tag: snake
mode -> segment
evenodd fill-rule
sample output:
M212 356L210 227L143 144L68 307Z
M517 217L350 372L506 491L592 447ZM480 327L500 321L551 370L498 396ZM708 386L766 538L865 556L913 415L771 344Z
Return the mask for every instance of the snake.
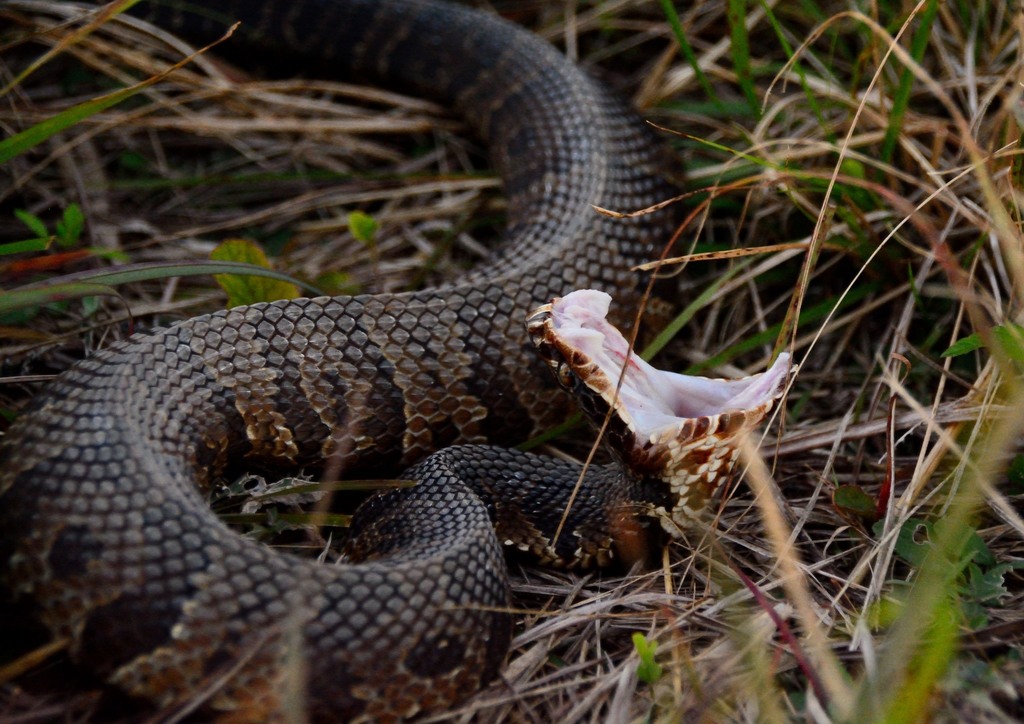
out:
M201 691L204 715L228 721L268 721L299 712L311 720L394 721L450 708L498 676L511 642L507 548L517 548L555 566L600 565L616 560L616 532L627 520L652 515L668 528L694 516L733 467L737 436L753 429L776 403L792 372L785 354L764 374L731 381L688 378L654 369L638 358L613 324L629 323L648 278L636 266L655 257L675 226L677 213L667 206L641 215L602 215L594 207L634 212L673 196L661 140L629 108L547 42L494 14L432 0L216 0L190 10L142 4L136 9L199 44L219 37L234 20L242 24L231 41L297 57L336 77L366 79L439 100L454 109L483 139L508 201L505 235L490 259L454 282L410 292L281 300L203 314L117 342L59 375L18 417L0 442L0 580L62 642L75 662L124 692L164 707L181 706ZM207 492L240 469L331 471L353 477L398 475L417 484L373 496L355 513L343 560L328 564L275 550L229 528L210 509ZM506 447L563 421L576 401L608 431L618 462L591 468Z

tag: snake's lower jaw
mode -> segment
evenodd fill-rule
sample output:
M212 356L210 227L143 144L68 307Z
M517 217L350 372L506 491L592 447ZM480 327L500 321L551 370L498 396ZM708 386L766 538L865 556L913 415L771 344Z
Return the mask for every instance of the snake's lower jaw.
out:
M634 354L620 332L606 320L611 297L595 290L578 290L539 308L527 320L528 330L539 351L563 385L573 388L593 423L601 427L611 411L606 430L610 445L638 478L661 481L671 488L673 508L663 512L671 521L666 527L683 526L702 510L717 488L728 480L738 456L741 438L754 430L766 418L783 395L797 369L786 352L765 372L739 379L711 379L658 370Z

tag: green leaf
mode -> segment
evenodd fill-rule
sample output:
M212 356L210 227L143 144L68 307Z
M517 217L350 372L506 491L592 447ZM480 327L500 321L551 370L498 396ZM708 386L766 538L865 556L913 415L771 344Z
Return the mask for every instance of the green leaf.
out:
M347 218L349 229L355 238L365 245L372 246L375 242L375 238L379 228L379 222L369 215L360 211L355 211L348 214Z
M49 238L36 238L20 241L0 244L0 256L9 255L20 253L43 251L49 246Z
M966 626L969 630L977 630L989 625L990 620L987 608L979 602L966 599L960 599L960 610Z
M995 326L992 331L993 336L1000 348L1013 360L1024 363L1024 327L1015 324Z
M895 548L896 553L911 565L915 567L920 567L931 548L932 526L928 523L918 518L911 518L901 527L897 537ZM923 534L923 542L918 542L917 537Z
M995 558L981 536L973 528L960 526L951 532L946 530L949 524L948 519L940 518L934 524L917 518L910 518L901 528L898 534L895 550L898 555L914 567L920 567L924 562L926 556L934 549L936 554L941 555L952 574L960 575L970 565L990 566L995 564ZM944 547L940 549L936 548L935 541L945 541ZM876 526L876 534L881 526L880 521Z
M99 297L95 296L87 296L82 299L81 303L83 316L89 318L95 315L99 311L100 307Z
M977 350L983 347L982 341L979 335L975 333L956 341L942 353L941 357L955 357L964 355Z
M56 227L58 244L66 248L74 246L78 241L84 227L85 220L79 205L72 202L64 211L61 221L57 222Z
M833 505L842 513L871 521L877 520L876 501L860 487L852 485L843 485L837 487L833 495Z
M981 604L998 605L1000 599L1010 595L1004 584L1004 575L1014 568L1011 564L1001 564L985 569L973 563L967 567L967 582L965 588L965 592L968 597Z
M993 340L1005 354L1015 361L1024 362L1024 327L1013 323L1006 325L999 325L992 328L991 332ZM976 332L957 341L942 353L942 357L956 357L975 351L983 347L984 343L981 337Z
M15 209L14 213L17 218L24 224L39 238L43 239L48 238L50 234L44 222L37 216L27 211L20 209Z
M868 620L871 627L876 630L888 628L899 619L905 609L905 603L900 597L886 596L872 604L868 611Z
M956 540L958 546L952 551L958 562L965 564L969 562L984 566L990 566L996 564L996 559L982 537L971 527L961 527L955 530L956 535L944 532L949 524L947 518L940 518L934 523L935 535L941 539Z
M324 290L326 294L332 295L353 295L359 293L360 289L359 283L349 274L339 271L328 271L318 276L315 280L316 286Z
M229 307L298 297L300 293L296 285L284 281L255 276L235 274L219 274L214 277L227 294ZM268 258L261 248L252 241L244 239L230 239L220 244L211 254L212 260L241 262L269 269L270 265Z
M659 680L663 673L663 668L655 662L654 658L657 646L656 641L648 641L642 633L637 632L632 634L632 640L640 660L637 669L637 677L645 683L652 684Z

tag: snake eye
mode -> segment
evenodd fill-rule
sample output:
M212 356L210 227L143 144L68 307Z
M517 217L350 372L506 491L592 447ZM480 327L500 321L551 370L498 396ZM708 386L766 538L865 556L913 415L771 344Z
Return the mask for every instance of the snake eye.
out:
M559 384L568 389L571 389L574 383L575 376L572 370L568 364L563 362L557 366L556 374Z

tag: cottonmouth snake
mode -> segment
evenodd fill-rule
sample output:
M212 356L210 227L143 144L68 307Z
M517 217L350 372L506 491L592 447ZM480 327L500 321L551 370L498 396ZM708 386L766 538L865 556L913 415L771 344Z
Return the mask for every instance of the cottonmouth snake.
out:
M637 477L597 468L588 475L562 536L551 540L576 480L577 467L493 446L455 447L424 459L428 453L459 443L516 442L564 418L568 398L553 388L547 364L568 387L581 387L598 363L558 341L559 308L547 306L530 324L545 353L534 354L523 323L526 312L574 289L590 287L615 293L620 317L635 304L643 278L630 267L653 256L673 228L671 210L625 220L598 215L591 207L638 210L672 194L662 175L663 152L641 122L545 42L492 15L435 2L300 0L262 3L202 2L207 20L166 11L160 20L202 42L220 35L227 21L243 19L241 35L318 60L340 73L386 80L449 103L484 136L509 198L506 240L490 262L457 284L413 293L281 301L203 315L117 344L63 374L16 422L0 446L0 563L8 589L31 600L41 621L70 643L71 656L131 694L170 705L217 681L208 709L238 720L263 720L295 701L313 719L401 718L451 705L497 675L510 637L506 576L499 538L563 564L611 557L609 522L633 506L647 512L698 507L687 495L728 469L733 454L716 446L716 436L749 428L772 405L780 378L747 399L756 413L715 416L736 391L716 398L673 429L683 434L692 469L669 488L656 485L665 449L644 438L633 447L643 458ZM357 513L348 564L329 566L280 554L228 530L208 509L202 492L239 462L274 469L339 463L347 475L386 475L418 462L407 474L421 484L371 500ZM590 392L595 416L618 404L608 377ZM631 434L629 413L613 432L620 445Z

